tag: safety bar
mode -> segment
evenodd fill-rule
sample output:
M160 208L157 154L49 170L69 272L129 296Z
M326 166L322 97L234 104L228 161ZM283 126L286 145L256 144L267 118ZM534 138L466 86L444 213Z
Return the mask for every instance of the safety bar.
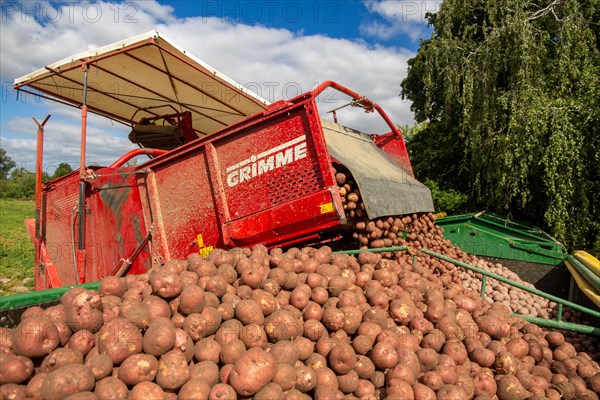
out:
M336 82L330 80L322 83L315 89L311 93L313 97L316 97L326 89L330 87L351 97L352 97L356 104L360 104L361 107L365 109L366 112L372 112L376 110L390 128L392 133L401 140L403 141L403 137L402 133L394 123L390 119L383 109L376 103L344 86L339 84Z
M168 152L167 150L156 149L146 148L137 148L139 149L134 149L126 153L120 157L107 167L112 168L117 168L123 166L126 162L135 157L139 155L158 156L162 155Z

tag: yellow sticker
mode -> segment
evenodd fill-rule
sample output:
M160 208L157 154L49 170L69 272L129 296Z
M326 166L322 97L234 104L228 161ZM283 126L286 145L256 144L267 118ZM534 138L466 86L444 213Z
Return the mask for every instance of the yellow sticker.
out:
M331 202L329 203L328 203L320 205L320 210L321 214L329 213L334 211L333 203Z
M197 242L199 249L202 249L204 246L203 238L202 234L198 234L197 237Z
M200 248L200 253L203 258L207 258L210 253L213 249L213 246L208 246L201 249Z

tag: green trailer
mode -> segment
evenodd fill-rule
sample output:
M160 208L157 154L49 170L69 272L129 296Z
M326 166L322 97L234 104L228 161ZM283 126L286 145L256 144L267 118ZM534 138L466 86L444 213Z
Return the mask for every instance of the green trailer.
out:
M567 254L564 246L554 238L537 227L509 220L488 212L480 212L478 213L444 217L435 222L444 228L444 237L466 252L483 256L501 259L509 259L532 263L557 266L561 264Z
M570 285L565 283L570 281L570 274L563 261L568 255L564 246L554 238L537 227L509 220L488 212L450 216L438 219L436 223L444 229L444 237L467 253L478 255L492 262L498 262L518 274L520 278L529 283L533 284L539 289L563 298L569 298L570 290Z
M600 280L574 257L568 254L564 246L554 238L539 228L524 223L512 221L489 212L479 212L479 213L451 216L440 218L435 222L444 229L444 237L466 252L480 256L489 261L498 262L518 274L521 279L534 285L537 289L596 310L599 309L579 288L565 264L566 260L596 287L596 293L600 293Z

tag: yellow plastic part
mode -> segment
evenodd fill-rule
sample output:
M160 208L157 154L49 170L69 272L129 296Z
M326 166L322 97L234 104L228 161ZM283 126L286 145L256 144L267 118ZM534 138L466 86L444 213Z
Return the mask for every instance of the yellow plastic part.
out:
M582 250L578 250L573 253L573 257L574 256L591 271L600 278L600 260L599 260L590 254Z
M600 295L588 281L565 259L565 264L570 272L581 291L593 302L600 308Z

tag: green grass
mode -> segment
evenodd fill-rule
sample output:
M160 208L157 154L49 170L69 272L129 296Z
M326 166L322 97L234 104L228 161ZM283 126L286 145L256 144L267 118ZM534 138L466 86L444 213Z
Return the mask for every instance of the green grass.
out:
M21 287L25 287L32 291L33 288L34 248L24 225L24 219L34 217L34 205L33 201L24 200L0 199L0 296L4 296L16 293L15 288Z

